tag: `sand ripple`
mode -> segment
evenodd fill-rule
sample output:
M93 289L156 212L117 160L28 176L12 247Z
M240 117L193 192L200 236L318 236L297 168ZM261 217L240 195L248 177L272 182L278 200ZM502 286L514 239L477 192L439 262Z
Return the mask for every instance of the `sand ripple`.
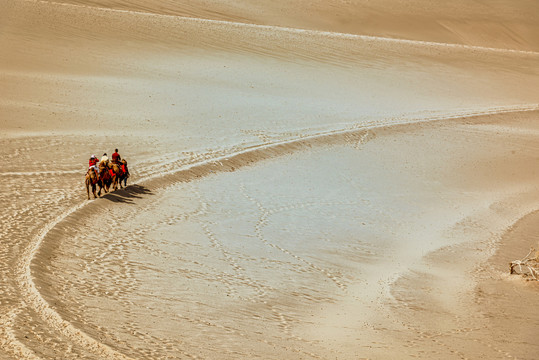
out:
M339 270L323 266L278 241L267 238L265 229L271 222L271 218L292 212L311 211L318 208L331 208L338 204L304 201L287 204L281 200L276 207L264 205L241 184L236 192L247 201L243 208L253 208L254 219L252 236L274 252L258 259L231 249L215 229L216 223L197 220L209 216L211 205L199 190L191 188L189 198L178 200L185 205L179 207L175 198L167 205L151 199L153 192L218 172L234 171L246 165L308 149L343 143L358 149L358 144L364 144L369 131L380 131L372 128L348 130L260 146L212 158L210 154L177 163L167 171L141 170L147 176L138 180L142 184L106 197L113 202L138 205L130 208L121 207L119 213L105 201L78 204L47 222L47 226L39 230L31 246L26 249L17 268L17 288L24 294L28 303L50 329L55 329L67 342L100 356L109 357L144 356L149 358L165 356L162 351L193 357L202 350L178 346L177 340L169 342L168 337L154 337L149 348L139 346L134 353L121 345L148 341L141 323L145 311L156 311L155 300L176 306L178 295L169 295L141 289L145 284L140 272L160 273L188 280L192 286L213 282L217 293L256 304L264 304L268 315L261 315L259 307L256 312L260 318L275 324L280 333L298 343L290 347L277 346L286 352L292 349L314 358L325 351L320 348L314 353L305 350L316 345L293 329L297 324L299 314L291 315L289 306L268 301L279 289L278 284L264 283L249 274L248 264L262 260L266 271L282 271L284 265L299 277L307 273L309 277L326 278L346 298L351 280ZM162 235L163 227L193 222L199 224L199 230L191 229L193 236L205 238L217 262L209 261L200 262L196 257L186 262L185 254L205 251L201 244L191 243L192 249L173 250L174 244L168 241L161 243L147 243L158 233ZM100 318L97 313L83 315L91 308L87 299L81 298L77 293L96 299L109 299L127 309L126 319L133 318L117 330L112 331L87 320ZM212 317L205 319L182 315L181 310L175 318L196 327L209 326L219 333L245 337L247 328L228 325ZM87 259L83 268L72 268L77 262L64 263L60 268L49 260L51 256L58 261L54 248L75 246L86 249L75 256ZM311 292L292 292L291 296L315 303L331 304L336 301L334 295ZM383 258L380 249L355 247L369 263ZM11 344L13 350L30 358L32 354L23 343L16 341ZM185 299L186 293L182 292L182 304L191 302L200 311L207 306L196 299ZM52 305L59 301L75 302L61 311ZM163 261L167 264L183 264L174 271L158 266ZM228 357L249 356L251 352L242 353L231 349ZM133 250L145 255L140 260L132 259L130 255ZM274 348L278 343L269 340L265 337L259 340ZM147 213L166 215L161 219L146 217ZM61 350L79 356L81 350L74 350L70 344L70 350ZM52 192L50 196L59 202L63 198ZM103 212L112 211L102 225ZM57 277L51 290L49 276ZM28 216L29 207L21 210L21 215ZM21 310L11 310L11 319ZM371 202L364 198L360 203L364 206ZM103 311L109 306L96 304ZM71 282L74 275L79 279L78 283ZM13 335L5 334L6 338L13 340ZM195 204L193 208L184 208L188 204ZM131 333L129 341L122 337ZM304 341L308 347L297 346ZM348 205L339 202L339 208ZM114 240L104 244L103 239ZM54 294L63 294L61 300ZM162 170L173 165L165 164ZM141 309L143 303L151 304ZM124 219L132 219L126 225ZM71 238L68 234L80 234ZM223 271L222 266L232 271ZM137 301L133 297L142 296Z
M423 6L380 3L368 7L327 1L322 4L277 1L265 4L152 1L67 0L62 2L9 0L0 3L0 161L0 224L0 359L207 358L380 358L529 357L538 353L526 328L520 341L509 319L526 316L495 290L502 280L508 290L514 285L484 261L503 243L502 233L519 218L537 208L536 139L538 58L533 4L503 5L504 12L478 4L451 3L434 10ZM89 154L109 151L116 146L132 165L130 187L87 202L83 181ZM493 28L499 36L480 38ZM513 315L492 316L499 308ZM462 8L470 17L462 23Z

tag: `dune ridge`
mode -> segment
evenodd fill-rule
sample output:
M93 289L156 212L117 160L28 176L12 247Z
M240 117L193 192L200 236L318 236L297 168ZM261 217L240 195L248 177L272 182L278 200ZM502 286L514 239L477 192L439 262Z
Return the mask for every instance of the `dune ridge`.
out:
M284 32L309 36L326 37L326 38L355 39L384 42L398 44L416 45L426 47L446 47L450 49L459 49L506 53L515 54L539 55L539 52L534 50L525 50L474 45L448 43L420 40L403 39L379 36L365 35L339 32L297 28L290 27L242 22L230 21L191 17L176 15L161 14L153 12L146 12L139 10L120 9L62 2L49 1L45 0L23 0L25 1L44 4L52 4L60 6L102 11L141 15L153 17L155 16L175 19L185 22L191 22L203 24L213 24L221 26L271 31Z
M311 134L303 136L298 139L292 139L276 142L271 142L234 152L214 158L208 159L196 164L190 164L180 169L175 169L156 173L139 180L140 183L179 181L201 177L211 173L222 171L230 171L248 164L289 153L302 148L346 142L360 142L368 138L368 130L381 129L396 129L420 124L440 121L459 120L466 118L484 117L489 115L528 112L534 112L539 110L539 104L529 104L527 105L507 106L502 108L498 107L488 110L477 110L470 112L459 112L448 116L428 117L420 119L410 119L382 122L364 123L360 126L356 125L351 129L339 129L326 132Z
M423 0L416 0L403 4L390 1L381 1L374 3L364 0L352 2L330 1L278 1L263 5L247 0L236 2L222 0L210 3L204 0L199 0L184 4L167 1L157 3L133 1L128 4L124 2L96 0L68 0L61 3L147 12L166 15L173 15L257 24L309 29L337 32L439 42L486 46L486 47L537 50L537 43L534 38L539 31L532 14L537 13L537 5L530 1L522 2L517 5L508 1L499 1L493 4L472 3L461 1L433 6L430 2Z

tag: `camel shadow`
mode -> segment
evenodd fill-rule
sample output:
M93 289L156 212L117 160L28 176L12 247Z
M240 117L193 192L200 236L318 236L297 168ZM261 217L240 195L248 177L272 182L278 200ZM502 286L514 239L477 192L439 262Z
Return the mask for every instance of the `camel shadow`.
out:
M134 199L140 199L144 197L149 195L153 195L152 191L146 187L138 184L133 184L135 185L130 185L124 188L113 191L101 196L101 198L114 202L119 203L126 203L130 204L134 203Z

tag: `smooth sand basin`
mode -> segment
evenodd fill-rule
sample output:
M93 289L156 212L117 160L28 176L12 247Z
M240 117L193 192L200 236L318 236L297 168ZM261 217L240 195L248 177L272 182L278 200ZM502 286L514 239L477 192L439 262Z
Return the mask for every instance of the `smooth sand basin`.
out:
M63 318L131 357L201 356L205 358L283 358L432 357L436 358L498 356L500 352L532 359L537 346L531 337L523 337L514 320L527 315L530 335L539 320L518 302L503 304L515 318L500 318L491 314L500 305L476 289L476 281L485 281L481 287L521 291L522 284L507 281L507 257L497 257L494 263L487 261L506 228L535 207L537 172L528 166L539 141L536 130L537 112L525 114L478 118L441 125L406 126L396 130L374 130L355 136L327 136L322 140L332 144L284 150L283 154L244 168L238 161L236 170L217 173L192 182L188 172L180 172L170 184L152 180L133 192L119 193L115 202L105 200L67 218L42 246L35 263L38 285L46 300L60 309ZM537 292L529 288L526 301L532 301ZM480 166L481 159L488 159L490 166Z
M418 0L405 6L388 1L369 4L274 2L263 5L240 2L151 2L75 1L63 2L8 0L0 3L0 144L2 148L0 234L0 359L152 358L480 358L535 358L538 319L529 309L537 302L537 285L506 275L507 264L536 244L533 210L537 210L536 170L538 74L536 3L497 2L494 6L460 3L432 8ZM88 202L83 183L87 157L116 148L130 162L132 187Z

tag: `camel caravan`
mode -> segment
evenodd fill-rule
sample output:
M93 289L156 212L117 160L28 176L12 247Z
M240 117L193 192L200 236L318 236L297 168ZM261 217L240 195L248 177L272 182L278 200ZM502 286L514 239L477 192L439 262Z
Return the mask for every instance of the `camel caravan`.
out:
M86 174L85 182L89 201L90 198L90 189L91 187L94 198L100 197L102 189L106 193L108 193L110 189L117 190L118 186L122 188L127 186L127 180L130 176L126 159L121 159L117 148L112 155L112 159L110 160L105 152L100 160L93 154L89 160L89 168ZM99 189L96 196L96 189L99 188Z

